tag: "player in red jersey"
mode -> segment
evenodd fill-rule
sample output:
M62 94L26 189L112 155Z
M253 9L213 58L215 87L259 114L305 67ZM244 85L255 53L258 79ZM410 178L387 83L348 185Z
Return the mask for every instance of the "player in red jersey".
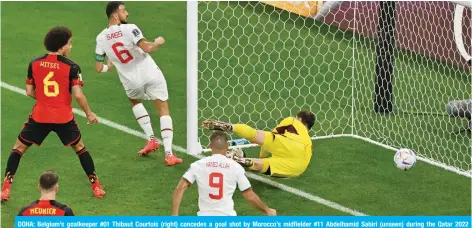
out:
M49 53L35 59L29 64L26 82L26 94L36 100L32 113L26 122L18 138L8 159L5 174L1 195L1 201L7 201L10 197L11 186L15 174L18 168L21 157L32 144L39 146L51 131L55 132L65 146L71 146L78 156L81 164L90 181L95 197L100 198L105 194L101 186L95 173L94 163L81 138L81 134L72 112L72 95L85 113L89 124L97 123L97 117L91 110L81 87L83 83L81 79L81 71L79 66L67 58L72 48L72 33L68 28L59 26L51 29L46 35L44 40L44 44Z
M39 180L39 184L38 186L41 193L41 198L22 208L18 214L18 216L74 216L72 209L69 207L56 201L56 194L58 190L58 184L59 178L55 172L51 170L41 173Z

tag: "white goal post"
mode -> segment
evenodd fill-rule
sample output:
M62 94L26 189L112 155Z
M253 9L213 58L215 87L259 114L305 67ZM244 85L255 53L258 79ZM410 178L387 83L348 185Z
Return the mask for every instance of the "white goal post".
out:
M215 119L236 123L244 123L259 129L270 130L283 118L305 109L314 111L318 120L310 132L314 140L337 137L351 137L366 141L388 149L409 148L416 152L419 160L468 177L472 178L471 135L457 130L467 123L467 119L449 116L445 108L448 101L472 98L472 67L466 63L472 60L472 13L470 2L331 2L327 4L321 1L251 2L227 2L215 1L205 2L187 1L187 151L193 155L207 151L209 131L202 130L199 123L205 119ZM252 147L257 145L248 144L238 147Z

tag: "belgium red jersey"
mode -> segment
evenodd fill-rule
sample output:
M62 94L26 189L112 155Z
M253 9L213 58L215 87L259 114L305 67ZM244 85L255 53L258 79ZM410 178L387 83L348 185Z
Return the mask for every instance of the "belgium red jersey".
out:
M74 216L73 212L71 208L54 200L37 200L32 203L22 208L18 214L18 216Z
M33 85L35 86L36 103L35 103L31 117L35 121L39 123L67 123L73 119L72 106L72 86L77 85L83 86L81 78L81 71L79 66L64 56L51 54L47 54L35 59L29 64L26 84Z

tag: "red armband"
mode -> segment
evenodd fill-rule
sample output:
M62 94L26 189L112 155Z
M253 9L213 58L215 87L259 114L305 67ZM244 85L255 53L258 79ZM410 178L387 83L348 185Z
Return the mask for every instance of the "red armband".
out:
M83 81L82 81L79 79L76 79L72 80L72 86L77 86L75 85L83 86L84 85Z
M26 80L26 84L29 85L34 85L34 81L33 78L27 78Z

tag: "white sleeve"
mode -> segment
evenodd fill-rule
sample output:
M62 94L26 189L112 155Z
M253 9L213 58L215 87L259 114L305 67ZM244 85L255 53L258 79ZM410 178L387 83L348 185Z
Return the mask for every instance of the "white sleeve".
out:
M238 187L241 192L247 191L247 190L251 189L251 185L248 179L244 170L245 169L241 169L241 170L242 171L238 172L237 183Z
M186 181L190 183L188 184L193 184L196 178L196 172L195 168L196 169L194 164L191 164L189 168L185 173L182 178L186 180Z
M97 38L96 44L96 48L95 52L96 56L96 61L99 62L104 62L105 60L105 52L99 42Z
M144 36L141 31L136 25L132 25L129 29L130 29L130 33L129 36L132 42L136 45L137 45L140 40L145 39Z

